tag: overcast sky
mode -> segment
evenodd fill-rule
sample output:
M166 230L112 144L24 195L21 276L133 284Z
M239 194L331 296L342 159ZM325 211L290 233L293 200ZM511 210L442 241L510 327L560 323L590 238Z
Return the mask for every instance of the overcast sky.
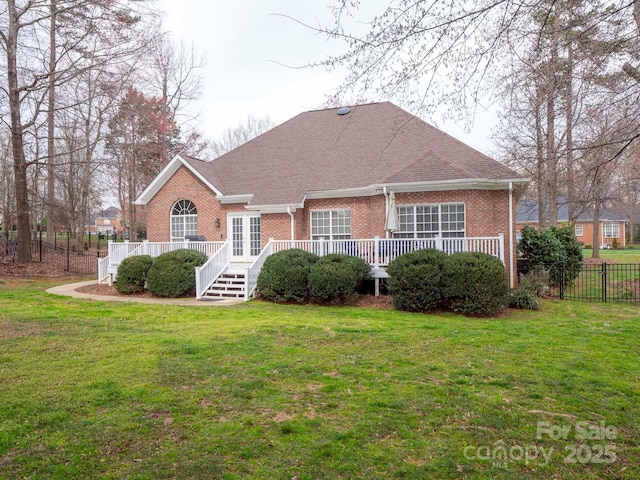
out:
M224 2L207 0L163 0L167 14L165 28L171 31L177 39L205 53L207 58L207 65L203 72L204 97L199 105L203 121L202 129L207 136L217 139L226 128L236 126L250 114L259 117L269 115L278 125L301 112L321 107L340 82L345 72L338 69L331 72L318 69L298 68L332 53L338 53L343 46L339 42L331 41L294 21L275 14L284 14L310 24L327 24L331 22L330 0L233 0ZM479 114L471 132L467 133L452 122L443 123L440 119L424 118L450 134L490 155L495 148L489 138L495 120L492 114ZM366 0L366 5L371 12L382 11L388 0ZM375 98L370 94L366 99L374 101L395 100L391 98Z

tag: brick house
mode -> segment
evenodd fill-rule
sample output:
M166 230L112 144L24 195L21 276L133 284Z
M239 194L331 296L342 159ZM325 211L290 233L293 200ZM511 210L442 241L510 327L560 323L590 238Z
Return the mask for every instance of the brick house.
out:
M622 212L602 207L600 214L599 237L599 243L602 248L624 247L626 243L626 226L627 220ZM574 232L577 240L585 245L593 246L594 240L593 209L587 208L580 213L573 224ZM523 226L528 225L537 229L539 224L538 215L538 202L533 199L519 201L517 206L516 217L516 232L520 232ZM569 223L568 205L565 199L560 198L558 208L558 225Z
M385 102L305 112L212 161L203 161L180 154L171 161L135 201L147 211L147 239L151 242L182 241L186 238L223 242L230 240L229 263L250 263L256 260L270 240L295 242L348 242L357 239L392 239L412 241L412 249L433 245L435 240L459 240L457 249L477 249L460 243L465 239L499 237L504 241L501 256L511 277L513 269L516 196L529 181L503 165L392 104Z
M117 207L111 206L106 209L99 212L95 217L94 224L89 231L109 237L116 235L122 234L123 230L121 219L121 212Z

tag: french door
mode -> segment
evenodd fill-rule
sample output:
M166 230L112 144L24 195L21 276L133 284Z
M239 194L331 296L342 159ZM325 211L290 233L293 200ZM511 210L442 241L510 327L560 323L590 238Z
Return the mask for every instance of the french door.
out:
M261 224L259 215L251 214L228 214L228 237L231 243L231 262L252 262L259 255L261 248Z

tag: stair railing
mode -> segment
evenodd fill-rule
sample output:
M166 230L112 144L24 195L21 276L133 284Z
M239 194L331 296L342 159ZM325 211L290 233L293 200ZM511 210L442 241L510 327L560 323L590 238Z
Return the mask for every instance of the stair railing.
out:
M209 287L213 284L229 265L230 261L230 252L229 243L227 240L215 254L211 256L207 262L200 267L195 267L196 287L196 299L201 299Z
M270 238L268 242L258 256L251 266L247 268L245 275L245 300L248 300L253 293L257 286L258 277L266 258L273 253L274 238Z

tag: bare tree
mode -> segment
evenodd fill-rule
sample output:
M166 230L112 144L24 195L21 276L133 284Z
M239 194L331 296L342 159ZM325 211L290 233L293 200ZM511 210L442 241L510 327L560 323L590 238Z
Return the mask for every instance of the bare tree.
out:
M144 37L134 35L135 29L141 18L134 9L142 6L143 2L83 0L33 0L20 4L14 0L7 0L0 15L0 43L6 55L3 60L6 71L6 82L1 89L7 97L10 121L16 202L16 211L19 239L17 258L18 262L29 262L31 258L30 247L30 217L28 193L27 171L29 166L41 161L40 158L26 158L24 135L32 130L49 107L45 107L49 93L53 97L54 88L65 83L87 69L112 62L117 53L139 49ZM87 49L87 42L102 45L99 49ZM54 36L56 28L60 28L61 35Z
M273 128L275 124L272 119L268 116L258 118L252 115L248 115L246 119L235 127L227 128L219 138L211 143L210 148L214 158L234 149Z

